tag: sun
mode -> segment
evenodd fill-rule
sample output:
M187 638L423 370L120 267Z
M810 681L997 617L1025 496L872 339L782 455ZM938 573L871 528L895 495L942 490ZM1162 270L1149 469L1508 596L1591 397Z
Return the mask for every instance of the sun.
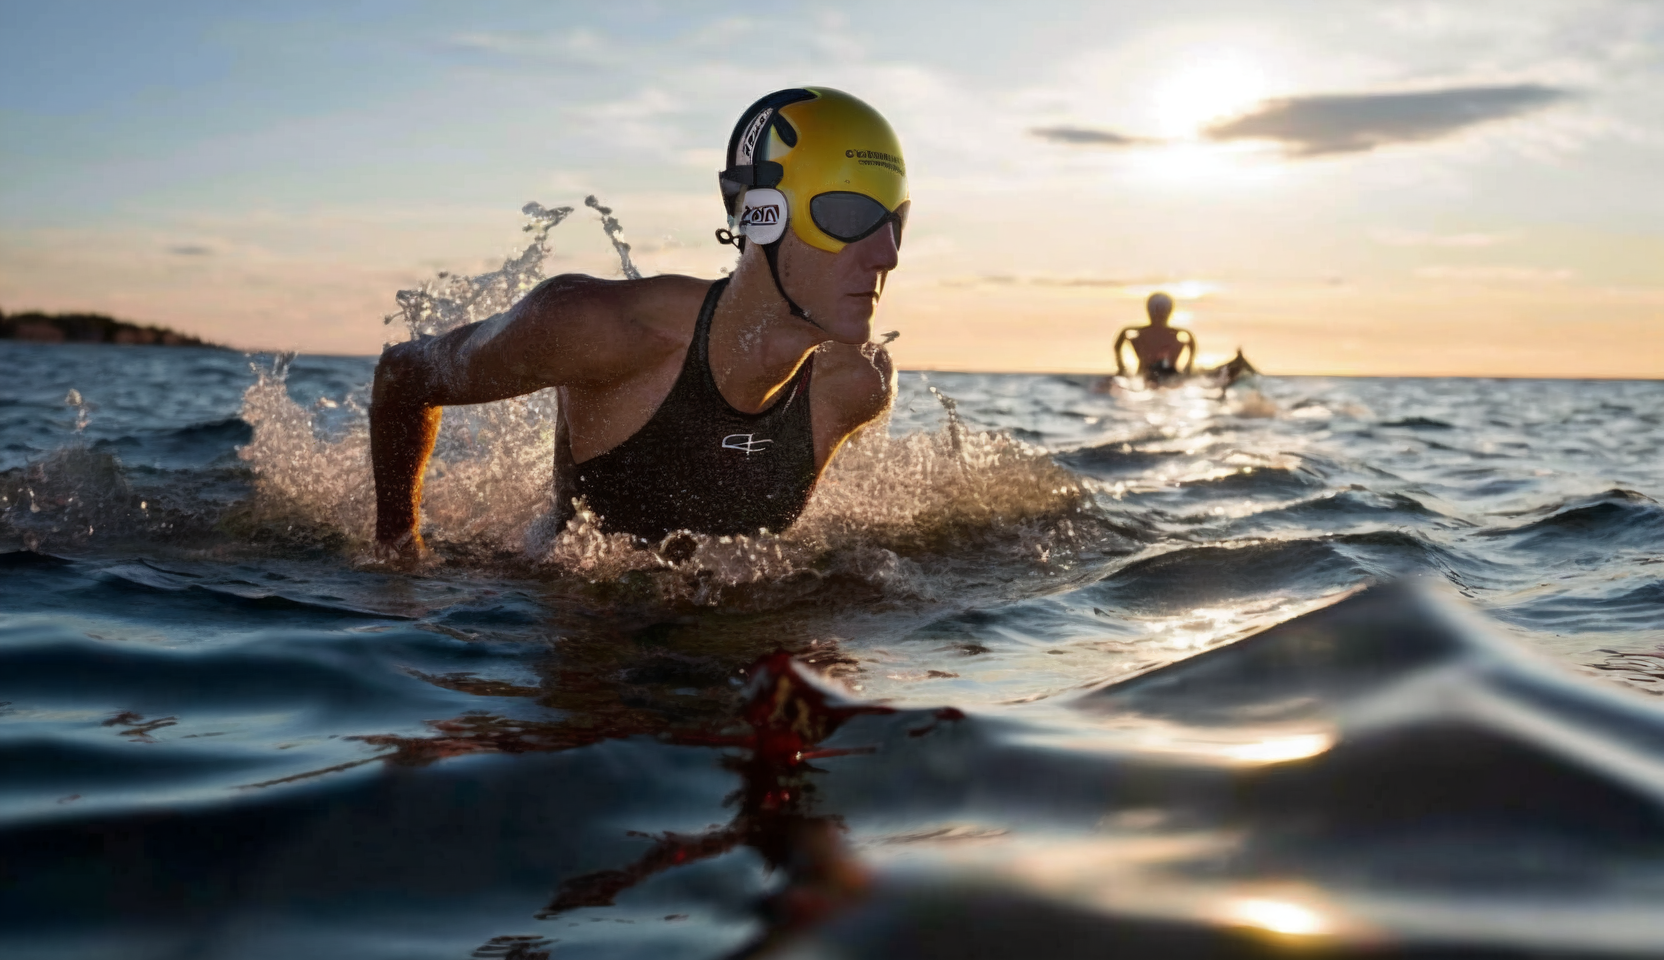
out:
M1265 73L1250 59L1232 52L1203 50L1182 55L1175 60L1171 75L1154 86L1151 102L1151 111L1156 129L1166 139L1195 139L1209 125L1242 113L1265 97L1267 88Z

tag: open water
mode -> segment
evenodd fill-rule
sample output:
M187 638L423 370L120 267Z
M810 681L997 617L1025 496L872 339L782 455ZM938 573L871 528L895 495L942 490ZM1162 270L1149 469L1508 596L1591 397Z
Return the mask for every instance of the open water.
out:
M1664 405L1664 383L1264 378L1217 391L1097 392L1092 377L905 373L893 418L840 453L802 521L783 536L702 542L679 563L609 540L584 520L548 530L552 401L545 397L450 413L429 485L428 528L439 558L418 572L378 567L365 549L372 510L362 412L369 358L258 358L198 349L0 345L0 956L138 958L1252 956L1645 956L1664 950L1664 700ZM436 328L468 318L458 291L427 291L405 305Z

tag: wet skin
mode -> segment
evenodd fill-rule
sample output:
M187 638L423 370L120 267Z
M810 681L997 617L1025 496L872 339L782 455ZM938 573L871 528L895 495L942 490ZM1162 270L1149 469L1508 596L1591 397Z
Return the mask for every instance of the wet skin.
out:
M579 464L620 444L647 423L678 378L710 281L677 275L618 282L567 274L546 280L506 313L427 340L396 345L385 352L377 368L370 412L371 451L377 491L377 545L383 556L417 557L424 551L418 528L422 478L444 406L490 402L558 386L574 459ZM894 395L893 369L885 349L869 342L874 306L887 274L898 264L897 235L891 230L882 230L833 254L808 246L788 230L778 256L781 283L812 320L792 316L758 247L748 244L712 319L709 350L712 373L724 400L742 412L758 412L772 405L809 355L817 356L810 394L817 471L822 470L845 439L884 411Z
M1122 352L1123 345L1131 345L1138 363L1138 371L1148 376L1156 367L1164 365L1187 374L1191 372L1196 352L1195 338L1189 331L1170 327L1166 316L1152 316L1150 324L1139 327L1127 328L1121 331L1114 345L1118 376L1126 373ZM1188 351L1182 364L1179 359Z

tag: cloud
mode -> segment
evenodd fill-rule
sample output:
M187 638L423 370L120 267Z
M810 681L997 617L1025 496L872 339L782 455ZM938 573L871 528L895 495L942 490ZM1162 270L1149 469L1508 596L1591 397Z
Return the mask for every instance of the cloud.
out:
M982 274L973 276L943 277L939 282L941 286L953 288L1026 286L1053 288L1104 288L1118 290L1140 299L1154 292L1162 291L1181 301L1201 299L1219 291L1220 285L1213 281L1198 279L1182 279L1122 278L1082 276Z
M445 37L433 45L439 52L487 61L517 62L521 64L542 63L546 65L573 67L602 67L614 65L620 60L619 53L604 35L585 28L574 28L569 30L541 32L465 32Z
M1141 144L1147 141L1108 130L1068 126L1054 126L1029 130L1032 135L1057 143L1077 145L1112 146L1128 146Z
M1219 141L1259 139L1278 141L1299 157L1368 151L1390 143L1428 141L1448 136L1468 127L1516 116L1545 107L1568 97L1569 91L1536 83L1519 85L1460 87L1409 93L1341 94L1298 96L1266 101L1247 114L1209 127L1203 132L1208 139Z
M1471 282L1542 283L1561 282L1571 279L1575 274L1573 270L1510 266L1431 266L1417 269L1416 276L1426 279Z
M1511 240L1510 235L1476 232L1440 234L1403 230L1378 230L1371 235L1376 242L1386 245L1410 247L1419 246L1470 248L1488 247Z
M200 245L179 245L168 248L170 253L181 256L199 257L212 255L213 251L211 248Z

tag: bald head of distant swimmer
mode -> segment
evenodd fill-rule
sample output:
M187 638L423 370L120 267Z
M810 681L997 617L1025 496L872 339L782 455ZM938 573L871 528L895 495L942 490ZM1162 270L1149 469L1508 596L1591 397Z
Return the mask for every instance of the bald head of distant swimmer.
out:
M1165 325L1169 319L1173 310L1174 302L1168 294L1162 292L1158 292L1151 295L1147 301L1147 311L1152 324L1160 326Z

